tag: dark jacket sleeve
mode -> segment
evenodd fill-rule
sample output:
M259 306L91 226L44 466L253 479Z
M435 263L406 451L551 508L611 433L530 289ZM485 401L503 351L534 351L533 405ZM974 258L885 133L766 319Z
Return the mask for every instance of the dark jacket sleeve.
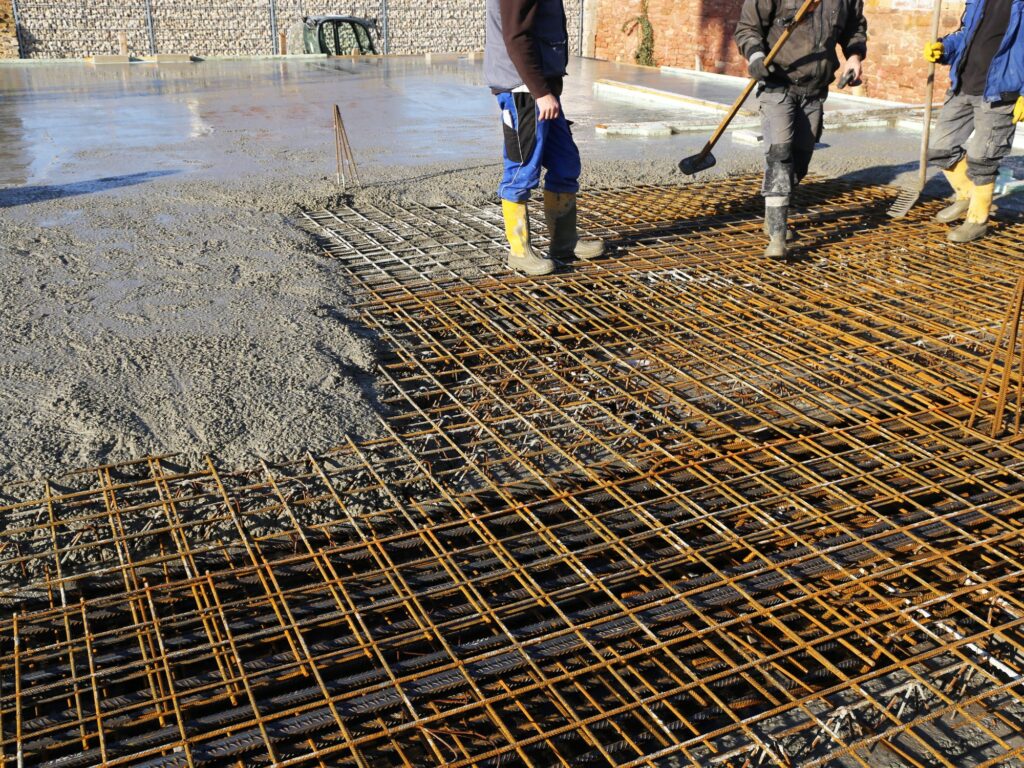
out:
M512 62L527 88L535 98L540 98L551 93L545 78L533 36L533 27L537 12L537 0L500 0L500 12L503 36L506 49Z
M860 56L863 60L867 55L867 21L864 15L864 0L855 0L851 4L846 26L839 42L842 47L843 53L846 58L855 55Z
M741 53L747 61L756 53L767 53L769 49L767 41L769 32L775 13L775 0L744 0L739 20L737 24L734 37Z

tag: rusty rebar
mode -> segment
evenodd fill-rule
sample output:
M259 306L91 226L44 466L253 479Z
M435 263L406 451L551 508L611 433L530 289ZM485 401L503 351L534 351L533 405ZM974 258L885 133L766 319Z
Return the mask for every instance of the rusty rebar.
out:
M361 186L357 166L339 106L335 105L333 109L333 121L335 141L337 170L336 175L337 184L345 191L350 180L357 186Z
M9 489L0 513L0 594L10 618L0 620L0 755L65 766L350 765L460 766L873 765L886 760L913 765L992 766L1024 756L1024 503L1024 445L963 428L996 366L980 354L1024 262L1019 224L1004 222L980 244L937 250L930 202L896 225L883 216L892 191L813 183L804 193L800 261L786 265L762 260L754 179L725 187L651 187L595 193L581 199L581 226L610 240L617 256L539 280L507 274L498 206L347 207L308 214L307 223L361 289L361 316L386 349L380 374L381 437L290 461L231 471L211 459L197 469L157 456Z
M1019 338L1021 321L1024 310L1024 277L1020 277L1017 282L1013 297L1007 309L981 382L980 388L968 421L968 428L973 428L988 390L990 379L997 365L998 358L1005 342L1007 347L989 435L995 439L1003 429L1005 413L1009 397L1011 380ZM1020 434L1022 412L1024 414L1024 345L1021 345L1020 366L1016 404L1017 411L1014 420L1014 434Z

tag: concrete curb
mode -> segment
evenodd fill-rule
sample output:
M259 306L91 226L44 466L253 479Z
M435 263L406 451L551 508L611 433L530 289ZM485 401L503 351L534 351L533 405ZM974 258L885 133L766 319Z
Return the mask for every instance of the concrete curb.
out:
M730 107L716 102L684 95L669 91L617 81L607 80L596 80L593 86L595 95L624 99L637 103L655 104L662 106L670 106L694 108L720 113L728 111ZM756 113L748 109L741 109L739 115L752 116Z
M663 66L659 69L666 74L718 81L731 84L741 88L749 81L745 78L729 75L694 70L678 67ZM901 102L897 102L863 96L859 96L848 93L838 93L832 92L846 100L863 103L867 107L905 107L912 106Z
M158 54L151 56L141 56L141 63L168 64L195 63L196 59L192 56L187 54Z
M594 128L598 136L615 137L663 138L679 134L690 133L713 132L718 126L718 122L697 124L668 121L654 121L650 122L620 123L597 124ZM733 124L740 129L732 134L745 132L749 133L758 125L757 121L741 120Z
M296 54L294 55L286 54L284 55L270 55L240 56L222 55L208 56L196 55L192 57L193 61L201 62L204 61L265 61L312 60L321 60L329 58L327 54ZM355 58L374 58L376 57L365 56ZM335 57L338 58L353 58L351 57Z
M95 65L127 65L132 63L132 57L125 55L96 55L86 59L87 63Z

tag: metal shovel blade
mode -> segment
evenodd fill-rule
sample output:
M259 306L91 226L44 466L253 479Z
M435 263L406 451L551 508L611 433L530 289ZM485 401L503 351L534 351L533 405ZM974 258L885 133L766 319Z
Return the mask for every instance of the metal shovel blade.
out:
M899 219L904 218L918 201L921 193L915 189L902 189L897 198L888 210L886 214L892 218Z
M681 172L687 175L692 175L711 168L715 166L717 161L712 153L700 153L681 160L678 167Z

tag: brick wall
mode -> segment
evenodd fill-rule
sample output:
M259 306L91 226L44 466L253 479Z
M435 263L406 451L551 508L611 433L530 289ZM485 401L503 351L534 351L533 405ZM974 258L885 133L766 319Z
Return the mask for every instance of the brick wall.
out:
M0 59L14 58L18 58L18 44L16 34L16 29L11 0L0 0Z
M479 0L344 0L273 0L279 33L306 15L338 13L381 19L386 5L391 53L460 52L483 48L485 3ZM129 52L134 55L150 54L150 39L145 0L18 0L27 55L33 58L64 58L118 53L120 32L127 34ZM266 55L274 52L275 44L271 31L270 0L148 0L152 12L155 49L157 53L186 53L196 55ZM579 52L579 26L584 0L565 0L572 51ZM11 0L0 0L0 9L10 6Z
M866 14L869 24L869 60L866 65L864 95L911 103L923 101L927 66L921 57L921 51L930 34L931 4L928 0L866 0ZM649 15L655 34L655 55L657 64L682 67L736 75L746 75L746 67L733 42L732 34L743 0L649 0ZM622 25L639 14L640 0L598 0L594 53L598 58L631 62L638 43L638 33L624 34ZM964 0L946 0L940 34L948 33L958 26ZM936 87L937 99L948 84L944 68L940 67Z

